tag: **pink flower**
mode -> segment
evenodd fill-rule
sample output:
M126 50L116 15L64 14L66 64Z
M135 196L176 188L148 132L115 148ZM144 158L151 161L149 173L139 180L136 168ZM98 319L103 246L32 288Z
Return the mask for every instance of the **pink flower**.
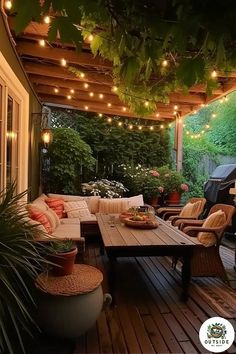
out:
M183 183L180 185L181 190L185 191L183 192L188 192L189 190L189 188L187 184Z
M154 171L150 171L152 175L152 176L159 177L160 175L157 171L153 170Z
M158 186L158 191L161 193L165 192L164 191L164 187L160 186L159 188Z

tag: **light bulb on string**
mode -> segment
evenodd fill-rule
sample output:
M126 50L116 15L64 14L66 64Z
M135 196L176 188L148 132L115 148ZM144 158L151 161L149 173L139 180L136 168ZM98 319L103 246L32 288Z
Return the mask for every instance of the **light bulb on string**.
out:
M122 126L123 123L122 122L118 122L118 126Z
M118 87L117 86L113 86L112 89L113 92L117 92L118 91Z
M50 17L48 16L44 16L43 21L44 23L49 24L51 21Z
M72 99L72 96L71 95L67 95L67 99L70 100Z
M216 113L212 113L211 117L214 118L216 117Z
M112 118L109 117L107 120L109 124L110 123L112 122Z
M92 93L91 91L89 94L90 97L93 97L94 95L93 91Z
M107 105L109 108L113 105L111 103L107 103Z
M85 75L82 71L80 74L81 79L82 78L86 77L85 76Z
M144 104L145 107L148 107L149 106L149 102L147 101L145 101Z
M204 128L209 129L210 127L210 125L208 124L204 126L206 127Z
M164 129L164 125L162 123L160 126L160 129Z
M10 10L11 10L12 6L12 1L5 1L4 5L5 9Z
M39 45L42 47L45 47L46 43L44 39L40 39L39 41Z
M149 127L150 130L154 130L154 127L152 126Z
M139 130L142 130L142 126L140 124L138 127Z
M64 68L67 64L67 62L63 57L60 61L62 66L64 66Z
M88 83L84 83L83 85L85 89L86 87L86 90L89 86L89 84Z
M158 113L156 113L156 117L159 117L161 115Z
M58 88L54 88L54 93L58 93L59 91L59 89Z
M85 110L88 110L90 108L87 106L88 105L84 106Z
M178 109L178 105L174 105L174 111L177 111Z
M217 71L215 70L214 69L211 73L211 78L215 79L216 77L217 79Z
M125 113L127 109L126 107L122 107L122 109Z
M170 123L168 125L170 129L172 126L172 124Z
M131 131L133 129L133 125L131 124L128 126Z
M74 94L75 90L74 92L74 89L70 89L70 93L73 94Z
M101 117L104 115L101 113L99 113L98 116Z
M90 34L88 37L88 41L91 42L92 42L94 38L93 34Z
M100 100L101 99L105 98L104 97L104 96L101 92L99 95Z
M168 61L166 59L162 61L162 65L163 67L167 67L168 65Z

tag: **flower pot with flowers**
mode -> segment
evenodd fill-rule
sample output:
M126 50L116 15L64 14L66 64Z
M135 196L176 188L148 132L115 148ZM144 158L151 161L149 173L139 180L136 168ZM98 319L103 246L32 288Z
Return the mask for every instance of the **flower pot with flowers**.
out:
M159 169L161 185L163 188L162 194L165 195L168 204L179 204L180 202L181 197L182 193L187 192L189 191L188 185L184 182L184 178L180 172L171 170L168 166L164 166L160 168Z
M147 203L155 207L158 203L158 198L160 195L160 189L161 187L160 182L160 178L159 180L160 175L157 169L150 169L146 175L144 180L143 189L142 194L143 192L144 199Z
M81 183L82 191L85 195L95 195L100 196L103 198L118 198L122 197L124 193L128 191L128 189L121 183L117 181L112 180L112 181L105 179L95 181L91 181L87 183Z

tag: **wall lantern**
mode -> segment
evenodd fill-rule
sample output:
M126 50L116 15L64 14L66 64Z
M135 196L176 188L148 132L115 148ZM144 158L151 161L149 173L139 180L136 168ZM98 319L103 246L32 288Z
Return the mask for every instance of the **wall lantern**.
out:
M46 148L51 142L52 144L53 138L52 130L49 128L44 128L43 130L42 128L41 135L42 143L43 143Z

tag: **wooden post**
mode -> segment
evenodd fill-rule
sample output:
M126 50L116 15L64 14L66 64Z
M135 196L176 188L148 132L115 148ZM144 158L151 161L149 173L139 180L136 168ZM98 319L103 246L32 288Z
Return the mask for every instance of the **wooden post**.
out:
M183 125L181 116L179 114L176 116L175 133L175 140L176 158L176 167L177 171L181 171L182 169L183 150Z

